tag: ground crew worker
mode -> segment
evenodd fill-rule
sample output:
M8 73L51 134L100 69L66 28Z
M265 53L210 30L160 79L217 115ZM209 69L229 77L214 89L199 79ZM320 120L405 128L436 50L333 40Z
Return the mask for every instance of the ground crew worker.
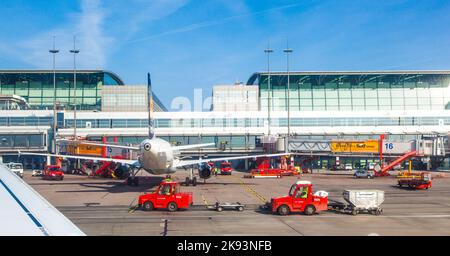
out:
M162 181L167 182L171 182L172 180L171 175L166 175L166 178Z

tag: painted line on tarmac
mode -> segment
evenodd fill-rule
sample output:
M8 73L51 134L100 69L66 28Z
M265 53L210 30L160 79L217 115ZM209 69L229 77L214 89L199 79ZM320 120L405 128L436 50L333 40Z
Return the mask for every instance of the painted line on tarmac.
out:
M256 197L258 199L263 203L265 204L267 201L267 199L254 190L248 185L244 183L242 179L238 177L232 176L233 178L238 179L240 183L246 190L248 192L252 195Z
M278 216L274 216L288 220L292 220L296 218L312 219L321 218L353 218L360 219L364 217L370 217L371 219L390 218L450 218L450 215L383 215L376 216L368 215L357 215L359 216L342 215L330 216L332 215L312 216L295 215L285 216ZM234 219L232 218L241 219L249 218L253 219L256 217L253 215L246 216L238 215L233 216L225 215L216 215L192 216L168 215L160 216L162 215L153 215L143 216L133 215L133 217L126 217L126 219L159 219L159 220L163 217L170 219L187 219L208 218L212 217L216 218L220 218L227 219L225 218ZM96 216L86 217L76 216L71 219L119 219L117 218L123 219L123 216L118 217L114 217Z
M132 214L133 213L138 209L139 205L135 205L135 206L130 207L128 213Z
M208 203L203 194L201 196L204 203L205 207L208 207Z

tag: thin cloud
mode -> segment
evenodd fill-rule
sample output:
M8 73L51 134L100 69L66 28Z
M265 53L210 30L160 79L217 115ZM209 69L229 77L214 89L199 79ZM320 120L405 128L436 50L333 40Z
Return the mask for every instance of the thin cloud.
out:
M145 37L137 39L131 40L126 41L126 43L135 43L149 40L169 35L180 33L187 32L195 30L202 28L213 26L230 22L237 19L253 16L261 15L275 11L293 7L300 5L299 3L295 4L292 4L281 6L276 7L260 11L226 17L221 19L208 21L191 24L184 27L179 28L161 33Z
M106 36L103 31L103 25L105 17L100 0L83 0L81 3L81 12L72 14L68 23L62 26L40 34L29 39L24 40L19 46L24 53L24 61L34 66L42 67L44 62L48 68L50 61L48 50L51 47L53 35L57 40L56 44L60 51L57 58L57 63L59 68L71 68L73 65L72 57L68 50L73 48L73 35L76 35L76 47L81 50L77 62L77 66L81 68L100 68L105 65L107 53L105 51L114 42L113 38Z

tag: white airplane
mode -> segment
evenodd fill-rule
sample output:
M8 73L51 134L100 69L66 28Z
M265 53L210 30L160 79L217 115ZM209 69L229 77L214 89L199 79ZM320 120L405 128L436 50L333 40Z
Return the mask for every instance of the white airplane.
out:
M84 236L85 234L60 212L41 196L23 180L0 162L0 236L50 236L54 235L59 236Z
M212 171L210 166L202 163L230 160L245 159L261 157L272 157L276 156L289 155L289 153L254 155L247 155L231 157L209 158L190 160L182 160L180 154L180 150L204 147L215 145L214 143L195 144L191 145L173 146L168 142L160 138L156 138L153 131L152 112L152 96L150 74L148 74L148 100L149 138L142 141L138 147L127 146L81 141L75 141L71 140L70 142L91 145L113 147L139 151L138 155L138 159L134 160L119 159L96 157L69 155L54 154L32 153L19 152L19 154L28 155L48 156L53 157L78 159L98 161L109 161L129 165L132 167L131 176L127 181L128 184L138 186L138 180L136 176L136 170L142 169L151 174L167 174L174 173L177 168L198 165L202 165L199 169L199 174L200 178L205 179L211 177ZM197 181L193 174L193 170L191 169L190 176L186 178L186 184L191 184L196 185Z

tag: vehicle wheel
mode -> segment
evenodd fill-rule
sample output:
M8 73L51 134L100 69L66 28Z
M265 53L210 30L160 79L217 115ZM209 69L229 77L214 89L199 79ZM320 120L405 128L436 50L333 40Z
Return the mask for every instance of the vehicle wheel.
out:
M371 179L371 176L367 176L368 179Z
M290 210L288 206L286 205L281 205L278 209L278 211L277 209L279 215L284 216L290 214Z
M60 180L62 181L64 178L65 177L61 177Z
M174 202L170 202L167 207L167 210L171 212L174 212L178 210L178 207L176 203Z
M350 213L355 216L356 215L358 214L358 211L356 210L354 210Z
M241 212L244 210L243 206L239 206L238 208L237 206L237 210Z
M222 212L223 211L223 207L220 206L215 209L219 212Z
M195 176L192 180L192 185L195 186L197 185L197 180Z
M309 205L305 207L304 213L307 215L311 215L315 214L316 210L314 206L313 205Z
M143 206L143 210L146 211L152 211L154 208L153 203L149 201L148 201L144 203Z
M185 185L188 186L190 185L190 181L189 177L186 177L185 181Z

